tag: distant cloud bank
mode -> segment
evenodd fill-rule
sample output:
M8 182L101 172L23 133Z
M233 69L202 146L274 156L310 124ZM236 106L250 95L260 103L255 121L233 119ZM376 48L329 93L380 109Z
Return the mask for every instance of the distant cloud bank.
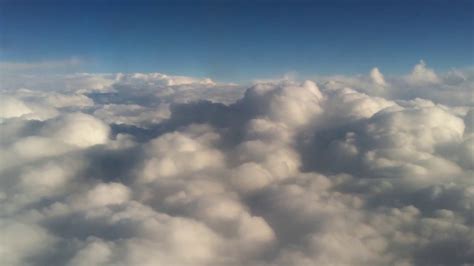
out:
M402 76L385 75L376 67L368 75L319 77L312 81L300 81L289 79L261 81L249 86L220 83L207 79L151 73L119 74L81 74L46 76L6 75L0 78L0 265L257 265L261 266L294 265L474 265L474 130L474 69L454 69L446 73L437 73L422 61L409 74ZM0 68L28 69L35 66L2 64ZM46 63L55 67L65 62Z

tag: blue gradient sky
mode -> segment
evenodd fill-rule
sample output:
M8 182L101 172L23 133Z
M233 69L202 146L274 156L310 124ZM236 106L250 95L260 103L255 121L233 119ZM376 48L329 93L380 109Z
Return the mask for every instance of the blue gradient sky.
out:
M446 70L452 67L473 66L474 10L474 1L358 1L354 0L314 1L117 1L10 1L0 0L0 61L26 63L77 59L82 63L70 71L105 72L158 72L196 76L208 76L218 80L237 81L279 75L289 72L296 72L301 75L366 73L372 66L377 66L387 73L397 74L406 72L422 58L436 70Z

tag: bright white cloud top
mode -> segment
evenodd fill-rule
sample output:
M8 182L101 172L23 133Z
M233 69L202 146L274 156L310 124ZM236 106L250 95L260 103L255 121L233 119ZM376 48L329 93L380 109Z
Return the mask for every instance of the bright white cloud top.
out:
M209 79L169 76L161 74L80 74L50 78L28 77L4 80L1 90L0 215L0 264L5 265L280 265L474 265L474 121L474 71L467 69L438 74L421 61L410 74L398 77L384 75L376 67L366 76L319 77L312 81L295 81L287 80L259 82L247 89L243 86L216 83Z

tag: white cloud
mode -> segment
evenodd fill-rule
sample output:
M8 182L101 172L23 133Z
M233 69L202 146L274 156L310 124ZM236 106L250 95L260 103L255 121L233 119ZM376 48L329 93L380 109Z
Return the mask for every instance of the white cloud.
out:
M50 136L65 143L83 148L99 144L105 144L108 138L109 132L109 128L106 124L90 115L79 113L71 113L49 121L48 122L43 129L42 135L46 136Z
M411 74L406 77L407 82L417 86L420 85L424 85L435 84L440 82L440 80L436 74L432 69L426 67L426 63L422 60L413 68Z
M474 75L468 70L454 70L449 73L436 73L421 62L408 76L385 76L375 67L368 75L323 77L319 80L300 82L293 79L258 82L248 89L234 84L222 84L206 79L159 74L81 74L62 76L11 81L1 89L0 188L0 227L5 236L0 243L1 262L10 265L365 265L468 265L474 263L474 209L472 98L468 97Z
M7 118L20 117L24 115L30 114L32 111L31 109L27 107L25 103L17 99L11 97L5 96L1 99L0 116L2 118Z
M379 70L378 68L373 68L370 73L370 76L373 82L377 85L382 86L382 87L387 85L383 75Z

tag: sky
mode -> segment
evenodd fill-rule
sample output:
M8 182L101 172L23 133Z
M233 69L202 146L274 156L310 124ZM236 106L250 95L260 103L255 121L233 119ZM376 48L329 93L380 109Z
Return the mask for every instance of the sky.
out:
M443 71L455 67L467 67L473 65L473 2L465 0L455 1L355 1L349 0L327 1L99 1L63 1L1 0L0 5L0 62L6 65L6 69L35 71L76 72L104 73L121 72L156 72L194 76L204 76L216 79L235 82L294 73L304 76L331 74L349 74L364 73L376 66L388 73L395 74L405 73L422 58L435 68Z

